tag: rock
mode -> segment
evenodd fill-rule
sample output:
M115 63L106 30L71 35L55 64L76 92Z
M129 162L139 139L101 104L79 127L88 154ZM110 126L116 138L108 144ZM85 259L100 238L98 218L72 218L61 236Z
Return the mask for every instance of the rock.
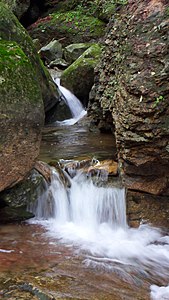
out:
M128 221L130 226L138 227L141 224L147 223L153 225L153 226L164 227L168 228L169 224L169 205L168 196L155 196L150 194L128 190L127 195L128 202L127 203L127 211Z
M52 61L56 59L61 59L62 57L63 52L62 49L62 45L58 42L60 41L54 40L52 41L48 44L40 49L39 52L40 55L42 60L45 61L46 64L48 64Z
M36 161L34 168L37 171L44 177L47 183L51 183L52 171L48 164L44 162L40 161Z
M67 45L69 46L65 47L64 52L64 57L67 62L71 64L72 63L80 57L84 52L86 50L91 46L93 45L90 43L77 43L79 44L75 44Z
M99 44L94 44L88 49L72 64L65 70L63 72L61 76L61 85L65 87L71 91L77 98L79 98L85 107L87 106L89 95L89 93L92 87L94 80L94 69L98 62L100 57L102 48Z
M70 110L70 109L66 103L62 98L59 103L56 106L52 108L52 110L46 113L46 123L49 124L56 122L58 122L66 120L72 118L72 114Z
M71 184L70 178L67 174L67 172L61 168L60 163L59 163L55 161L51 161L49 164L54 168L58 175L58 178L61 183L62 181L63 186L64 184L65 189L70 188Z
M24 177L32 168L39 153L39 150L41 138L41 130L44 123L44 111L42 97L38 80L36 78L36 74L29 59L15 42L4 41L0 40L0 93L3 100L0 103L0 172L1 176L0 185L0 191L8 187L11 187L24 178Z
M43 64L33 44L32 40L26 31L22 26L14 15L0 2L0 38L4 40L9 40L17 42L20 47L30 60L35 71L35 76L39 82L41 88L43 100L44 101L45 111L48 111L59 102L60 94L55 85L49 73Z
M9 222L20 221L33 217L34 215L33 213L28 211L28 208L32 207L39 197L43 195L46 190L48 186L46 181L42 175L38 172L36 170L32 170L28 177L23 181L19 183L12 188L6 190L0 193L0 219L1 223L5 223Z
M138 1L136 6L134 1L130 0L127 5L123 6L118 15L110 22L105 40L106 45L102 60L96 71L95 90L95 96L92 100L91 106L97 110L97 115L99 119L101 113L105 121L109 118L115 125L115 132L120 171L122 176L125 187L137 191L166 196L169 195L169 154L168 150L169 120L169 88L168 79L169 75L168 60L168 49L167 34L169 26L168 1L155 1L151 0L147 5L147 1ZM95 120L99 124L99 120Z
M96 9L94 13L95 16L104 21L108 23L109 21L112 17L117 9L118 9L119 5L117 7L116 1L102 0L101 1L97 2ZM127 1L121 1L117 1L118 4L118 2L122 4L124 3L125 5Z
M77 173L79 170L84 173L88 175L98 175L102 173L103 175L105 174L108 176L117 176L118 174L118 163L110 159L109 160L105 160L99 161L95 159L87 158L86 159L79 161L70 160L66 161L67 160L62 160L59 162L62 168L63 169L72 177L74 177Z
M19 20L28 9L30 5L30 0L23 0L25 1L17 0L1 0L1 2L7 5L17 17Z
M35 47L38 52L41 48L41 45L38 39L33 39L35 40L32 40Z
M111 175L117 175L118 173L118 163L112 160L104 160L102 161L100 163L100 161L95 164L94 166L90 166L88 169L88 173L93 173L91 174L95 173L96 175L96 173L104 171L105 172L110 176Z
M70 10L65 12L61 12L56 9L53 13L43 18L39 18L37 22L31 25L28 29L29 33L33 39L38 38L41 44L44 45L48 43L53 39L57 39L61 42L63 46L67 46L73 43L80 43L97 42L104 34L105 27L105 23L97 18L88 14L81 9L76 8L76 10Z
M62 70L63 69L67 68L69 66L69 62L68 64L64 59L60 58L56 59L55 60L50 62L49 65L50 68L55 68L55 67Z

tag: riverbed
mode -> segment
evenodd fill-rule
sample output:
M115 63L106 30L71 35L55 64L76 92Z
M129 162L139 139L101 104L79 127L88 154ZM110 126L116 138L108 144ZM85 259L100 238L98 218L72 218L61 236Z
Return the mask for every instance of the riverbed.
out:
M90 259L90 251L86 249L81 250L78 244L73 241L66 242L56 234L49 234L48 228L41 224L25 222L20 224L0 225L0 236L1 240L0 249L0 261L1 265L0 274L0 299L21 300L37 299L44 300L56 299L111 300L145 300L150 299L150 287L152 284L163 285L167 285L169 281L169 276L157 276L157 272L153 272L150 266L145 266L138 260L135 266L131 264L123 264L119 261L113 261L107 259L106 264L102 262L106 259L102 257L101 263L97 263L99 258L92 260L96 263L88 263ZM40 157L38 158L46 162L57 161L60 159L69 160L75 160L88 158L103 159L116 159L116 153L115 140L111 134L101 134L96 130L89 127L88 121L83 120L80 124L76 124L72 126L49 126L44 129Z

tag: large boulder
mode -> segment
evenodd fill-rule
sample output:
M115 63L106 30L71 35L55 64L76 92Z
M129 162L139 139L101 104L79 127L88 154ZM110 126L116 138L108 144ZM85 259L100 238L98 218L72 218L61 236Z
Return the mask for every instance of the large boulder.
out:
M101 54L102 48L99 44L94 44L89 48L73 63L65 70L63 72L61 76L61 84L72 92L76 97L80 99L84 106L87 106L88 101L89 97L89 93L92 87L94 80L94 69L97 64Z
M18 45L14 42L4 41L0 40L0 92L1 96L0 107L0 172L1 176L0 183L0 191L12 186L24 178L24 177L30 170L32 168L39 153L40 142L41 138L41 131L44 121L44 110L40 86L33 67L29 59Z
M31 25L28 29L28 31L32 38L34 39L38 38L42 46L46 45L48 43L53 39L60 40L63 46L67 46L73 43L77 43L96 42L98 41L100 37L103 37L105 30L105 23L97 18L91 15L87 14L87 12L76 8L76 10L69 11L65 12L60 12L57 10L51 14L43 18L39 18L37 22Z
M13 41L17 42L18 44L30 60L35 70L35 76L40 84L45 108L45 112L49 110L59 102L60 95L49 73L45 67L40 59L39 55L38 55L31 38L30 37L27 32L8 8L0 2L0 39L6 40Z
M96 72L95 91L95 95L91 101L91 106L93 106L93 111L97 107L99 117L100 110L107 119L112 120L115 125L116 144L118 153L119 165L124 184L128 189L128 197L131 191L138 191L153 194L151 195L169 196L169 144L168 140L169 134L169 88L168 79L169 75L168 60L169 51L168 46L169 15L168 8L168 1L137 1L129 0L127 5L123 7L119 13L109 25L109 30L105 40L105 51L101 63Z

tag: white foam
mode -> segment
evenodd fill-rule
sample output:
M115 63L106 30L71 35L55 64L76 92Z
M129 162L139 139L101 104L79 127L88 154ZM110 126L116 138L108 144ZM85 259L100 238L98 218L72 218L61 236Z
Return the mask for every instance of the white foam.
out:
M0 249L0 252L3 253L10 253L15 251L13 250L12 250Z
M55 202L55 212L53 217L41 223L48 229L48 234L64 243L72 244L78 246L79 250L85 250L86 254L88 253L87 261L85 261L88 265L94 262L101 263L106 267L110 268L110 262L118 262L125 265L132 265L140 270L140 264L143 271L148 269L156 275L163 277L168 276L169 270L169 240L167 236L163 236L159 229L151 227L147 225L142 225L137 229L129 228L126 222L125 199L125 193L124 189L98 187L94 185L91 179L86 179L84 175L77 174L71 181L71 188L66 191L62 182L58 184L57 177L52 182L51 188Z
M87 113L79 99L72 93L67 89L64 87L60 85L60 80L59 78L55 78L54 80L64 97L63 98L70 110L72 114L72 118L64 120L65 121L57 121L56 123L59 125L64 125L62 126L68 125L66 126L73 125L76 123L86 115Z
M150 290L151 288L151 299L154 300L169 300L169 285L165 287L166 286L162 286L160 287L156 285L151 285Z

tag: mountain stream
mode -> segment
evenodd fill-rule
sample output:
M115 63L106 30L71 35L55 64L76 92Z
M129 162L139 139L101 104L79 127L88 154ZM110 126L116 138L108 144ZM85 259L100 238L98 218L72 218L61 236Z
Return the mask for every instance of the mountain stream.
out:
M0 281L2 289L0 293L5 299L38 299L42 300L59 299L67 299L134 300L141 300L151 299L156 300L169 299L168 288L159 288L160 284L166 286L169 282L169 238L166 232L148 225L140 225L138 229L128 227L126 216L125 189L120 186L111 186L107 184L107 177L98 175L95 179L83 170L69 169L68 172L63 168L68 184L64 183L57 170L53 169L52 174L52 182L47 192L52 198L52 214L46 215L40 198L31 209L35 214L35 218L25 223L20 224L4 225L0 227L1 242L0 251L1 266ZM43 136L40 159L47 162L58 160L63 164L68 161L80 161L86 159L104 160L102 159L115 159L115 142L110 134L101 134L97 131L89 129L86 116L78 125L76 112L72 119L62 123L46 127ZM86 115L83 107L78 114ZM61 89L68 94L67 90Z

